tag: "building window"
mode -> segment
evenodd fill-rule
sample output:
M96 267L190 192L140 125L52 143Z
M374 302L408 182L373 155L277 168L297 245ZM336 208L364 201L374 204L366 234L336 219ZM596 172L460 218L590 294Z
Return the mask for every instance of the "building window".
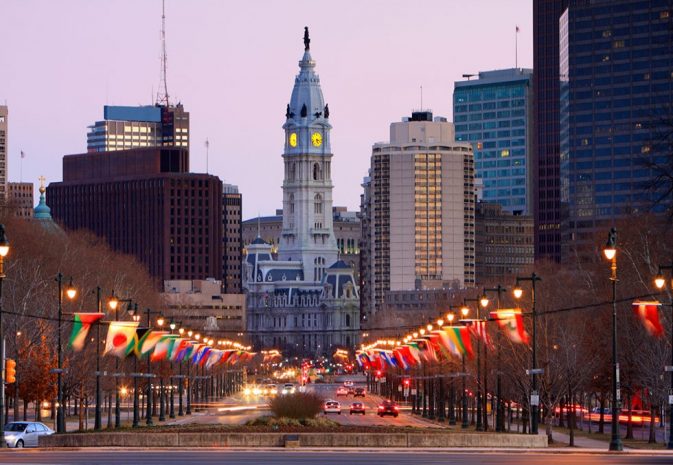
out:
M323 208L322 197L320 194L316 194L314 198L314 210L315 214L322 214L323 212Z
M322 180L322 171L319 163L315 163L313 167L313 179L316 180Z

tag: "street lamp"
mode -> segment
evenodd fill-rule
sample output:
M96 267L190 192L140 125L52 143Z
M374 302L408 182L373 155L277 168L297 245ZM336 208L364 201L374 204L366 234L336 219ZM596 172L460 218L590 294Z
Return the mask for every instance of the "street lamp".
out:
M183 386L182 363L182 359L178 363L179 368L178 389L178 416L184 416L183 403ZM181 338L185 336L185 328L180 327L178 331Z
M464 352L462 355L462 397L462 421L461 428L466 429L469 427L468 410L467 394L466 383L467 374L466 365L466 358ZM469 314L469 308L466 306L462 306L460 311L461 313L461 319L464 320Z
M613 364L612 395L611 439L609 446L609 451L619 451L623 450L623 446L619 432L620 395L619 378L619 369L617 347L617 302L616 298L617 280L617 233L616 228L612 227L609 233L607 242L603 250L604 255L611 264L612 300L612 360Z
M173 379L173 363L171 360L170 365L171 370L169 380L170 384L170 388L169 417L171 419L175 418L174 399ZM169 327L171 331L171 334L173 334L177 326L176 321L171 320Z
M66 433L66 428L63 404L62 373L63 372L62 361L62 312L63 290L63 280L64 276L59 272L55 280L58 284L58 304L57 345L57 396L56 425L57 433ZM72 278L70 278L69 283L65 290L66 296L72 301L75 297L77 292L73 284Z
M487 394L487 375L486 371L487 351L485 347L484 354L484 378L483 382L484 390L484 395L482 399L481 360L481 340L477 338L477 362L476 405L476 431L486 431L488 427L486 403ZM473 302L477 303L477 312L476 317L477 321L481 321L481 314L480 309L485 308L489 302L487 295L483 294L480 298L465 298L463 302L465 308L468 302Z
M159 398L160 407L159 414L159 421L165 421L166 417L165 416L165 408L164 385L164 380L161 371L162 367L162 363L160 360L159 365L159 383L160 381ZM165 322L165 321L162 315L157 318L157 324L161 330Z
M539 394L537 391L537 366L536 343L536 282L541 281L541 278L533 272L530 277L516 277L516 285L513 290L513 294L516 299L521 299L524 290L520 287L520 283L530 281L532 290L531 294L532 304L532 389L530 402L531 406L531 434L538 435L538 424Z
M151 357L148 357L147 369L148 373L148 381L146 399L147 403L146 420L146 426L153 426L152 414L153 415L152 383L151 362ZM148 331L151 331L151 315L155 314L160 315L161 312L156 311L152 311L150 308L146 308L144 312L147 318L147 325ZM162 322L164 321L160 318Z
M133 418L132 427L135 428L139 427L139 422L140 418L139 411L139 402L138 379L139 375L138 371L137 364L138 357L133 357L134 361L134 366L133 381L134 385L133 404ZM141 317L138 313L138 304L134 302L133 306L129 305L128 313L132 318L134 322L139 322ZM146 330L149 331L149 328Z
M667 449L673 449L673 338L672 341L672 345L671 366L669 369L671 372L671 388L669 394L669 420L670 424L669 431L669 437L667 445ZM664 271L668 271L671 276L670 287L673 292L673 260L670 265L659 265L659 270L657 275L655 278L655 284L657 288L661 290L664 289L666 282L663 273ZM673 325L673 295L670 299L669 303L672 313L672 327ZM672 339L673 337L673 328L672 330Z
M6 236L4 225L0 224L0 363L3 365L0 369L2 376L0 383L0 448L6 447L6 444L4 436L4 428L5 420L4 416L5 390L5 365L4 367L5 354L4 335L2 323L2 284L5 277L4 268L4 260L9 252L10 248L9 242Z
M192 388L193 390L191 375L191 366L189 362L187 364L187 378L188 382L187 387L187 394L185 415L191 415L192 411L191 412L191 408ZM191 329L187 333L188 337L191 339L194 333Z
M501 362L501 355L500 332L496 332L497 355L496 362L496 411L495 432L504 432L504 403L502 399ZM482 306L486 307L490 303L486 295L487 292L493 292L497 293L496 310L501 308L501 294L508 290L499 284L494 288L484 288L484 295L482 298Z

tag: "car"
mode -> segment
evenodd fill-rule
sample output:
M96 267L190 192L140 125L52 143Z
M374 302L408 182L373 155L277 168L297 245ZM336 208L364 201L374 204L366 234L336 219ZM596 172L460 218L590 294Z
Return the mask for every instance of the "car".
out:
M341 407L339 401L329 400L325 402L323 412L324 410L324 414L331 413L336 413L340 415L341 415Z
M342 386L341 386L337 388L336 392L336 396L347 396L348 394L348 389Z
M357 413L364 415L365 415L365 405L361 402L353 402L350 407L350 415Z
M344 386L348 388L349 387L353 387L354 385L353 381L348 380L343 382Z
M277 386L274 384L268 384L265 388L265 395L269 396L273 396L277 395L278 389L277 391Z
M38 436L44 436L51 435L56 432L40 422L26 422L20 421L6 424L4 428L4 437L8 448L38 447Z
M291 383L285 383L283 386L281 393L284 394L294 394L295 392L295 388L293 384Z
M365 397L366 392L365 388L359 387L357 388L355 388L354 395L354 397Z
M388 400L384 400L378 407L377 414L381 417L387 415L391 415L396 418L399 414L399 408L395 402Z

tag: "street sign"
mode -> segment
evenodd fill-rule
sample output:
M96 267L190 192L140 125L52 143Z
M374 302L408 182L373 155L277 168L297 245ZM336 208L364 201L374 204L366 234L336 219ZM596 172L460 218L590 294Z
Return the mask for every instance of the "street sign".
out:
M397 388L398 386L398 392L402 392L403 388L402 389L402 385L398 385Z
M409 388L405 388L404 391L404 396L405 398L409 396Z
M544 369L540 368L535 368L537 369L530 369L526 370L526 374L529 375L539 375L544 373Z
M665 366L664 369L665 372L673 372L673 366L668 365L670 366Z
M531 402L530 400L531 406L539 406L539 395L537 394L531 394Z
M673 405L673 394L669 394L668 399L668 401L669 405Z
M616 397L618 402L621 401L621 391L618 386L616 393Z

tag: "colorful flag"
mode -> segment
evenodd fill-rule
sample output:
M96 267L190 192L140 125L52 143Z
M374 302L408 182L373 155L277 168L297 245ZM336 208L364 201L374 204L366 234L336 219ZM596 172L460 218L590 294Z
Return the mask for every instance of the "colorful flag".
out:
M92 324L100 320L104 315L104 313L74 313L74 322L69 342L69 346L73 348L76 352L82 350L85 344L90 329Z
M493 350L494 346L488 334L487 330L486 321L482 320L473 320L468 327L470 331L476 338L481 340L487 348Z
M449 339L455 347L455 349L459 355L465 355L469 358L473 358L473 353L469 330L466 326L446 326L442 328L446 333Z
M138 326L139 322L115 321L109 324L104 354L111 354L121 358L125 357L135 349L135 340L136 330Z
M153 352L150 356L150 361L154 362L157 361L162 361L166 359L171 352L175 341L179 336L170 334L166 334L161 337L159 341L155 343Z
M136 344L135 350L136 354L139 358L143 357L151 353L154 349L157 343L165 336L169 334L167 331L145 330L144 334L137 334L138 340Z
M491 318L495 319L499 327L504 330L511 341L515 343L519 343L528 345L530 342L530 338L524 327L523 317L520 309L501 309L490 313Z
M645 327L646 331L652 336L656 337L660 337L664 334L664 329L660 321L659 316L658 307L662 304L657 301L635 301L632 305L634 312L639 318Z

